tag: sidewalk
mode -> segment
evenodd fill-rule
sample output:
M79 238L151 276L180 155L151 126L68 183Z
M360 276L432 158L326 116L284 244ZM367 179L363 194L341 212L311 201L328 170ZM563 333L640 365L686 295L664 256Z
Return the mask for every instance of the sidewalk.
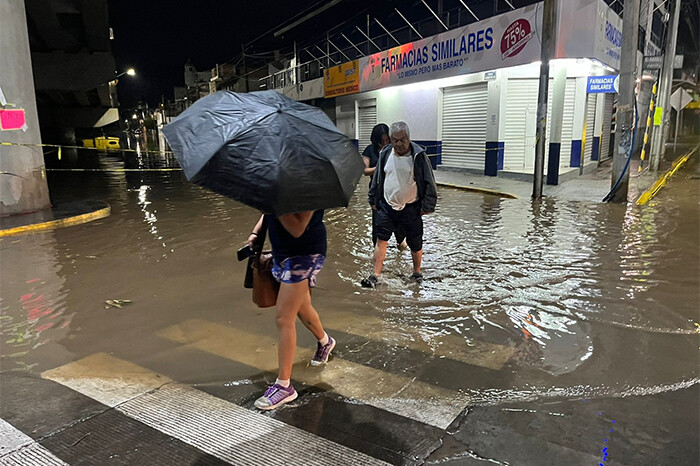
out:
M492 177L469 172L438 167L435 171L435 177L438 185L499 196L507 198L529 200L532 194L533 184L532 179L528 180L526 175L519 179L511 175ZM600 203L611 189L612 181L612 160L608 159L590 172L575 178L563 181L557 186L543 185L543 196L563 200ZM673 150L673 144L668 144L665 157L660 163L658 172L654 172L647 169L638 174L639 160L638 155L630 162L629 202L634 202L662 176L665 171L670 168L676 158L690 151L697 145L697 141L689 141L678 145L677 149Z
M436 181L438 185L497 195L508 198L530 199L533 187L533 181L500 176L494 177L447 169L439 167L435 172ZM611 185L611 162L606 162L592 172L564 182L555 186L544 185L543 190L544 196L567 200L591 202L601 202L610 189Z
M20 234L77 225L110 216L110 206L105 202L93 200L83 200L55 204L48 208L36 212L5 217L0 217L0 238Z

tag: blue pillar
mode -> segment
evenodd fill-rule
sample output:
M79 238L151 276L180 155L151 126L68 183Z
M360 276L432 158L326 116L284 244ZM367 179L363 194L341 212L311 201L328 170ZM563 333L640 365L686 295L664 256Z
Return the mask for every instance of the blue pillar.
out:
M558 185L559 167L560 163L561 143L559 142L551 142L549 145L549 150L547 172L546 185Z

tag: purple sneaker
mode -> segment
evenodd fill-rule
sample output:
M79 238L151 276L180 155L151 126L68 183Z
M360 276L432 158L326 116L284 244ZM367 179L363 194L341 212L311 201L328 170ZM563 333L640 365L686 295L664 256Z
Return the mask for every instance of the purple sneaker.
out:
M317 344L317 349L311 361L311 366L319 366L327 363L330 353L335 348L336 342L333 338L329 336L329 342L325 345L321 345L319 341Z
M291 384L286 388L278 384L274 384L265 391L264 395L257 399L254 404L256 408L263 410L270 410L275 409L281 405L287 403L296 399L298 395L294 388Z

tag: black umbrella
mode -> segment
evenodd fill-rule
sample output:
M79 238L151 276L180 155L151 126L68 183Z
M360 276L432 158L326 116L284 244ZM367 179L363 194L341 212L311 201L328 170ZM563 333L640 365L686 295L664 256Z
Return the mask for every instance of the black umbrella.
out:
M363 172L364 163L353 143L336 128L322 110L294 101L275 91L236 93L225 91L212 94L199 100L163 129L168 142L189 180L262 211L276 215L335 207L346 206Z

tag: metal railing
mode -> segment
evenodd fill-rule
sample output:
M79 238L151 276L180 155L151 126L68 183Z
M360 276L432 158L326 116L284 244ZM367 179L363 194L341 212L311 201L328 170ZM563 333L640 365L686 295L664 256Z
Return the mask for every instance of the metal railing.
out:
M321 42L325 49L315 43L301 49L297 54L297 59L309 60L295 67L280 71L259 79L261 88L276 89L322 77L324 69L341 63L360 58L445 31L443 25L430 13L428 17L393 30L389 30L376 17L371 23L373 27L382 31L379 35L367 35L367 31L356 28L362 36L362 40L352 41L341 27L328 34L326 39ZM463 27L478 20L470 11L463 8L454 8L443 13L439 18L448 29ZM285 58L292 59L293 55L289 55Z

